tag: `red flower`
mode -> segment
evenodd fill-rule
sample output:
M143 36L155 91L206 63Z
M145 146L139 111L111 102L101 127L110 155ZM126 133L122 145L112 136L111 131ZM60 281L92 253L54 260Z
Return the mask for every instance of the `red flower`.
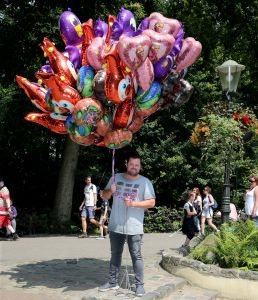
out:
M250 117L245 115L241 117L242 121L245 125L253 123L251 122L253 121L249 118Z
M237 122L239 119L239 113L237 111L234 115L234 118Z

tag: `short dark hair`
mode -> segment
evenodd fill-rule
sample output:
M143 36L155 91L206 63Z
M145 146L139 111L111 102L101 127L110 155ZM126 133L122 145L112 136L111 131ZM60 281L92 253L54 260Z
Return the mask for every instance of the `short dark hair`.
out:
M141 160L141 158L139 154L137 153L133 153L129 154L126 161L129 162L130 159L137 159Z

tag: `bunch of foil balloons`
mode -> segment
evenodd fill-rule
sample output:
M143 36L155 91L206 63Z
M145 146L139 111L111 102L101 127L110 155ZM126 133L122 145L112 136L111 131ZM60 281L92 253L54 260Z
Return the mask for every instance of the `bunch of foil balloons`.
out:
M30 81L23 77L17 75L16 79L32 102L41 112L27 114L25 120L37 123L57 133L66 134L76 143L87 146L91 145L102 146L112 149L121 148L130 143L134 133L140 130L146 118L160 109L172 106L180 106L188 101L193 91L191 84L184 79L189 67L194 63L201 53L202 48L201 43L190 37L185 38L182 23L175 19L167 18L157 12L152 13L149 17L144 18L137 28L133 12L122 7L116 17L109 14L107 23L99 19L94 22L91 18L87 22L81 23L77 16L70 10L63 12L59 18L59 25L61 36L65 44L64 52L58 50L50 39L44 38L41 47L47 59L46 64L40 67L35 74L37 82Z

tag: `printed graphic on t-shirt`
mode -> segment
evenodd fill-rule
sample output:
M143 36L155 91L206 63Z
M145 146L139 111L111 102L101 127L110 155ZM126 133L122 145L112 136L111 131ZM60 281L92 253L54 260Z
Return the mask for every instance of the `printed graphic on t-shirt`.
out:
M130 200L134 201L138 199L139 188L139 184L133 184L121 182L117 182L117 187L115 195L116 199L120 200L124 200L126 196L130 198Z

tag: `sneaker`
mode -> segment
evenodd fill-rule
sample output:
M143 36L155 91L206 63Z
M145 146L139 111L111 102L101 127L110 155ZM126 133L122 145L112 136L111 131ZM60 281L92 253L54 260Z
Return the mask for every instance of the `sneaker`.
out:
M13 240L15 241L19 239L19 237L17 233L13 233L12 236Z
M106 283L101 286L100 286L98 290L101 292L103 292L111 290L115 290L119 289L119 285L116 283L112 284L108 282Z
M96 240L104 240L105 238L106 237L98 236L100 237L96 237Z
M145 293L145 291L143 285L137 285L136 288L135 295L139 297L143 296Z
M80 235L79 234L78 238L87 238L89 236L85 233L84 233Z

